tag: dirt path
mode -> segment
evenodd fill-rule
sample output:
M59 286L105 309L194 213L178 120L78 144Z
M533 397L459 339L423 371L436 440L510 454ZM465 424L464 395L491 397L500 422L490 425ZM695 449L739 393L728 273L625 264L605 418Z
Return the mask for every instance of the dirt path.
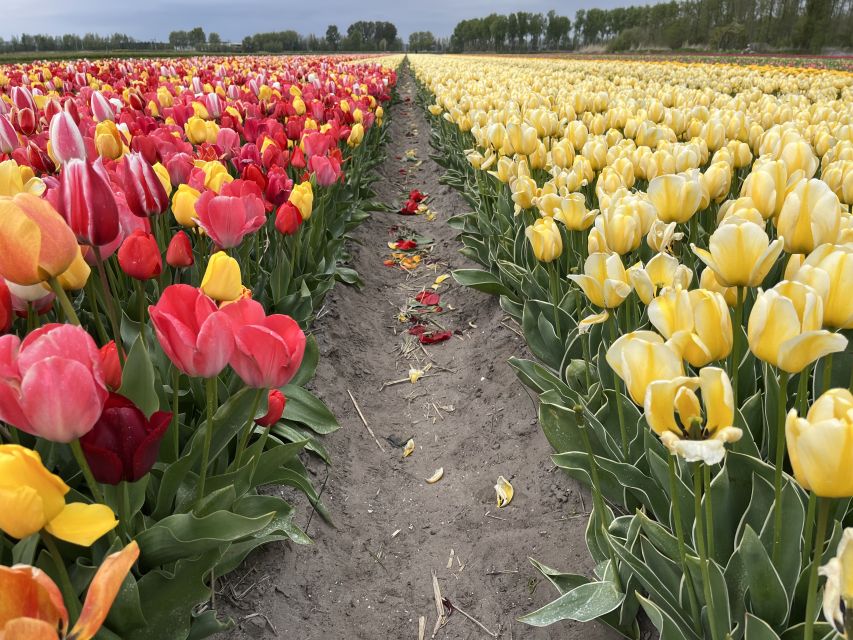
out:
M442 221L467 207L460 196L438 182L442 170L429 158L429 127L413 100L414 84L406 71L400 86L402 102L393 108L392 136L378 189L381 201L399 205L414 187L431 195L428 205L437 218L378 213L356 231L352 262L366 284L361 290L339 285L329 297L326 314L315 324L322 357L313 386L344 427L324 441L334 460L322 495L337 528L314 516L307 533L317 542L310 548L278 543L253 556L235 576L236 592L252 587L229 613L239 620L256 611L268 618L276 633L258 616L242 620L230 637L392 640L418 637L418 616L427 616L427 639L437 619L431 574L435 570L444 596L503 638L583 638L591 640L616 637L601 626L561 624L541 631L520 624L514 619L548 602L556 593L526 561L529 555L553 567L590 574L590 562L583 538L589 495L582 498L577 485L549 464L550 449L536 421L534 404L505 361L512 355L525 355L523 340L503 324L504 317L495 298L457 286L450 278L440 286L441 305L448 309L437 321L458 333L448 341L401 355L407 327L396 318L408 300L453 268L472 266L459 254L453 231ZM436 240L431 256L408 277L401 269L384 266L395 224ZM487 637L471 622L456 612L434 637L446 640ZM508 478L516 490L509 507L496 510L494 485L499 474ZM424 367L434 365L421 380L380 389L383 382L407 378L410 365ZM347 392L352 392L385 451L381 452L360 421ZM416 452L407 458L385 438L404 442L411 436L416 442ZM298 525L305 527L310 508L286 491L299 505ZM327 474L322 465L309 461L319 487ZM434 485L423 481L442 466L444 478ZM412 148L421 163L405 160Z

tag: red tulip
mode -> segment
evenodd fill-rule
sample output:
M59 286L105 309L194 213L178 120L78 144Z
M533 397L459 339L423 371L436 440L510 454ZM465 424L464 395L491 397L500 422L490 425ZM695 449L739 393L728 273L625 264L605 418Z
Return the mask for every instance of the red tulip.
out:
M227 185L224 185L219 195L212 191L205 191L196 203L195 208L198 215L198 224L218 247L225 249L232 248L240 245L246 235L256 232L266 221L264 203L254 182L240 181L241 185L233 186L235 181Z
M235 347L229 362L244 383L253 388L278 388L288 383L296 373L301 365L306 343L305 334L291 317L279 314L266 316L262 305L252 299L244 298L223 308L222 312L226 314L232 322Z
M10 330L14 317L14 313L10 291L3 278L0 278L0 334L6 333Z
M31 136L36 130L38 121L33 110L29 108L13 108L10 114L10 120L16 129L26 136Z
M190 239L184 231L178 231L171 240L167 249L166 258L167 264L174 268L185 268L194 265L194 258Z
M107 399L100 417L92 429L80 440L83 451L95 478L99 482L114 485L122 481L135 482L148 473L157 459L160 443L168 428L172 417L172 413L157 411L149 419L128 399L112 392Z
M271 389L268 395L268 412L262 417L255 420L255 423L263 427L269 427L275 424L280 420L286 405L286 398L282 392L277 389Z
M89 334L79 326L54 324L48 324L30 333L22 343L16 335L0 336L0 420L28 433L56 442L69 442L86 434L99 418L107 395L98 348Z
M86 150L80 130L70 114L60 110L50 121L49 130L49 136L53 155L62 164L66 164L70 159L86 160Z
M293 182L284 170L279 167L274 167L267 176L267 182L265 190L266 199L275 206L279 206L285 202L291 191L293 186Z
M56 208L74 232L79 243L102 247L116 240L119 234L119 211L114 192L100 157L93 163L80 159L70 159L61 173Z
M117 257L121 269L129 276L138 280L147 280L159 276L162 272L162 259L156 239L153 235L140 230L136 230L125 239L118 251Z
M121 387L122 381L122 372L120 360L117 347L115 341L112 340L100 348L99 352L105 383L108 388L112 390L117 390Z
M147 163L139 153L130 153L124 157L119 166L119 171L127 203L134 215L141 217L147 217L162 213L169 205L169 197L151 165Z
M285 202L278 210L275 221L275 226L278 231L285 235L291 235L297 232L303 221L299 209L289 202Z
M178 369L189 376L207 378L215 376L225 368L234 349L233 331L228 316L219 310L214 302L195 287L179 284L166 287L157 304L149 307L149 314L159 341L165 353Z

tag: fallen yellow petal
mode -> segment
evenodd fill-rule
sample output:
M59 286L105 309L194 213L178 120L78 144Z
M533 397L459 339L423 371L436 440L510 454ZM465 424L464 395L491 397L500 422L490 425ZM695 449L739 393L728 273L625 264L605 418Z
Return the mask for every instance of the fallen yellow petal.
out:
M416 383L424 374L424 371L419 369L411 368L409 371L409 378L412 384Z
M434 474L425 480L429 484L433 484L437 482L442 478L444 473L443 468L438 468L434 473Z
M449 274L444 274L437 277L432 286L433 289L438 289L443 282L449 277Z
M409 439L405 445L403 451L403 458L410 456L414 452L415 448L415 444L413 439Z
M512 500L514 493L513 486L502 476L497 477L497 483L495 487L497 498L497 507L500 508L507 506Z

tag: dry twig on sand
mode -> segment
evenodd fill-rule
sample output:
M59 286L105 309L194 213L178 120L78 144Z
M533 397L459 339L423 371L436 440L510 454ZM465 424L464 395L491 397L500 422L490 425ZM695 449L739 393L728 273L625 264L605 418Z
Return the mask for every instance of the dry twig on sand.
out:
M386 451L380 442L376 437L373 431L369 425L358 404L351 391L348 388L347 392L361 420L369 433L374 440L376 444L383 453Z

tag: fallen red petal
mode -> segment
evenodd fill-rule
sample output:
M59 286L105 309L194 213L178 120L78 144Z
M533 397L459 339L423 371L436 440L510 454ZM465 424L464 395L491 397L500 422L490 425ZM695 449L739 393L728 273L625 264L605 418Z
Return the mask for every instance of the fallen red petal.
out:
M438 332L434 332L426 334L420 335L419 339L420 343L425 344L433 344L445 341L449 339L452 335L452 331L442 331Z

